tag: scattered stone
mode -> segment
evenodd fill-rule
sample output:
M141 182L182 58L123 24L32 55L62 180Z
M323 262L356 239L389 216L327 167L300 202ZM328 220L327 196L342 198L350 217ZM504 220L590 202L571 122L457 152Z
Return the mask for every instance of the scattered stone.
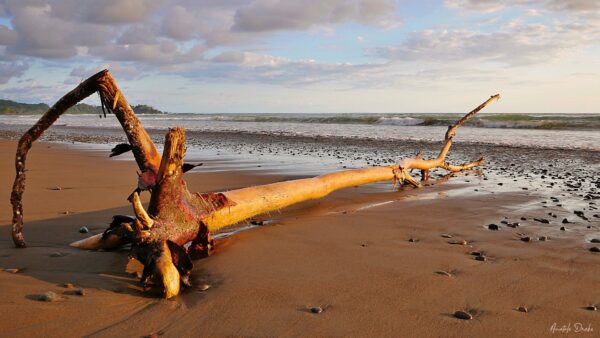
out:
M51 257L55 258L59 257L63 257L68 255L68 253L60 252L53 252L55 253L51 253L50 256Z
M419 239L414 238L410 238L408 241L412 243L420 242L419 241Z
M63 288L64 287L68 289L73 289L74 287L75 286L71 283L65 283L67 284L63 284Z
M521 237L520 240L526 242L530 242L533 240L528 236L524 236L526 237Z
M565 217L562 221L563 224L567 224L572 223L566 218Z
M250 223L251 225L255 225L260 226L264 225L264 221L260 220L251 220Z
M566 231L566 227L563 226L561 227L560 228L561 231Z
M85 226L81 226L83 227L80 227L78 231L80 232L78 233L82 233L82 234L90 232L89 231L89 229Z
M520 306L516 309L520 312L528 313L528 308L525 306Z
M310 310L311 313L315 314L319 314L323 312L324 311L322 307L311 307Z
M469 243L465 240L457 240L455 241L450 241L447 243L454 245L466 245Z
M474 251L470 253L472 256L483 256L483 253L479 251Z
M500 229L500 227L496 224L489 224L488 227L489 230L496 230L496 231Z
M475 260L480 261L485 261L483 262L487 261L487 257L480 255L481 256L477 256L476 255Z
M473 319L473 317L469 312L463 311L457 311L454 313L454 317L460 319L465 320L469 320Z
M452 277L452 274L451 273L446 271L440 270L441 271L436 271L436 275L437 274L448 277Z
M2 270L5 272L12 273L14 274L17 273L22 269L14 268L6 268Z
M207 284L201 284L198 288L198 290L202 292L206 291L211 288L211 285Z
M541 236L537 239L540 241L547 241L548 239L548 237L546 236Z
M549 224L550 223L549 220L540 218L534 218L535 221L545 224Z
M49 291L47 292L36 296L36 300L48 302L53 302L61 300L61 297L59 296L55 293L51 291Z
M452 238L453 236L449 234L442 234L441 237L446 238Z
M58 186L54 186L56 187L49 188L49 190L57 191L61 191L62 189L62 187Z
M520 223L516 222L512 222L514 223L508 223L507 226L513 228L519 227L520 225Z
M585 309L591 311L597 311L597 306L592 304L588 305Z
M524 217L521 217L520 220L525 221L528 219Z
M75 295L84 296L86 295L86 293L84 289L78 289L74 291L74 293Z
M504 225L508 224L508 221L504 220L503 220L499 223L504 224L506 224Z
M589 241L592 243L600 243L600 238L594 238Z
M600 248L596 247L592 247L588 250L595 253L599 253L600 252Z

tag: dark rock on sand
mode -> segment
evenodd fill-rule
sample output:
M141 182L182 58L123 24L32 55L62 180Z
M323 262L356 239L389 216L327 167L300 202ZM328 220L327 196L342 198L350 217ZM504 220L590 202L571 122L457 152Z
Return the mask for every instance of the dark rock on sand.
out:
M549 224L550 223L549 220L540 218L534 218L535 221L545 224Z
M496 224L489 224L488 227L489 230L498 230L501 228Z
M61 297L59 296L55 293L51 291L48 291L48 292L38 295L36 295L36 299L40 301L51 302L53 302L61 300Z
M563 225L564 224L572 223L566 218L564 218L562 221Z
M460 319L465 320L469 320L473 319L473 317L469 312L463 311L457 311L454 313L454 317Z
M89 229L85 226L83 226L79 228L79 233L88 233L89 231Z
M323 312L323 308L321 307L312 307L311 309L310 307L310 312L314 314L319 314Z
M589 241L592 243L600 243L600 238L594 238Z
M519 238L521 239L521 241L527 242L531 242L532 240L530 237L526 236L527 237L523 237Z
M528 313L528 308L525 306L521 306L516 309L520 312Z
M598 253L600 252L600 248L596 247L591 247L589 250L594 253Z
M54 258L67 256L68 254L69 253L59 252L55 252L50 254L50 257Z

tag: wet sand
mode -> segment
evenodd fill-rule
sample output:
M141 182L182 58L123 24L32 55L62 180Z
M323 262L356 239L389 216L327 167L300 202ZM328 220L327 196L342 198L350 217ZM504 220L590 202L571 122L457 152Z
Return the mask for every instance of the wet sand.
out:
M218 240L215 256L196 261L192 277L194 286L173 300L162 300L140 291L135 274L140 272L140 265L128 259L126 250L115 252L89 252L71 248L67 244L88 235L77 232L84 225L94 234L103 231L114 214L132 214L126 199L136 183L135 163L107 158L107 151L78 151L60 144L36 143L28 159L29 172L24 202L27 249L15 249L10 238L10 210L8 199L13 177L14 141L0 141L0 190L5 192L6 204L0 213L0 269L19 268L19 273L1 272L0 335L13 337L142 336L154 333L165 337L221 336L546 336L568 324L572 334L579 329L584 337L600 333L600 312L584 309L590 304L600 304L600 253L591 253L589 239L600 236L595 202L557 185L557 196L544 189L543 167L526 183L512 181L527 164L511 170L495 165L486 176L460 174L445 183L414 190L391 192L378 185L348 189L318 201L309 202L262 217L274 222ZM276 174L257 167L255 171L226 171L226 164L207 161L199 170L185 175L191 191L217 191L290 179L292 174ZM588 194L596 193L590 169L577 180L560 168L558 181L581 183ZM49 291L53 291L62 298L55 302L40 302L35 296ZM459 309L472 313L473 320L459 320L452 315ZM62 286L68 282L86 291L83 297ZM584 210L587 221L572 213L570 206ZM481 251L487 260L479 262L471 252ZM560 230L563 215L573 221ZM500 226L499 232L487 229L490 222ZM309 309L320 306L324 312L314 315ZM211 285L208 290L200 291L202 284ZM516 309L521 306L527 307L527 314ZM548 225L532 219L548 219ZM513 228L501 222L521 224ZM520 240L528 235L532 242Z

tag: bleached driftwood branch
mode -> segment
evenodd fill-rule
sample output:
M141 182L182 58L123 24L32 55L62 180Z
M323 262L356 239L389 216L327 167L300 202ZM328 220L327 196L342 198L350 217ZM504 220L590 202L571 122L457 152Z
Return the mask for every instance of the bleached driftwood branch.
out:
M135 217L117 215L107 230L102 233L70 244L81 249L113 249L128 243L132 243L132 254L145 266L142 278L143 285L153 282L163 290L165 297L169 298L179 293L181 283L188 286L190 272L193 266L190 256L196 257L210 255L214 243L211 238L211 232L261 214L280 209L308 200L321 198L339 189L383 181L405 183L418 187L422 186L408 172L413 169L422 170L422 180L427 179L429 170L440 168L454 172L468 169L483 164L483 158L460 165L451 165L445 161L457 129L492 101L498 99L500 95L494 95L448 128L441 151L435 159L424 159L419 156L402 160L396 165L339 171L315 177L240 189L218 193L190 193L183 178L185 149L185 132L183 128L172 128L166 135L164 151L161 158L152 141L133 112L108 71L102 71L83 82L75 89L57 102L19 141L16 157L16 176L11 199L13 207L13 240L18 247L25 247L25 242L22 233L23 216L22 197L25 186L25 159L32 144L67 109L94 92L99 91L103 107L117 116L129 140L129 145L121 145L113 150L113 155L131 149L141 172L137 187L129 197ZM139 194L145 189L152 194L147 212L140 202ZM189 248L183 246L191 241Z

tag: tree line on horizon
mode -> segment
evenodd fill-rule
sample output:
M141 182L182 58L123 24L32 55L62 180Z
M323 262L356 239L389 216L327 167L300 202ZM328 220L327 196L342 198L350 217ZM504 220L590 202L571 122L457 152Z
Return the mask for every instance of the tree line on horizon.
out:
M0 99L0 115L40 115L45 113L50 107L48 104L42 103L31 104L27 103L22 103L10 100ZM66 113L69 114L103 114L101 106L96 106L83 103L79 103L69 109ZM138 104L139 105L132 106L132 108L136 114L165 114L167 113L148 105Z

